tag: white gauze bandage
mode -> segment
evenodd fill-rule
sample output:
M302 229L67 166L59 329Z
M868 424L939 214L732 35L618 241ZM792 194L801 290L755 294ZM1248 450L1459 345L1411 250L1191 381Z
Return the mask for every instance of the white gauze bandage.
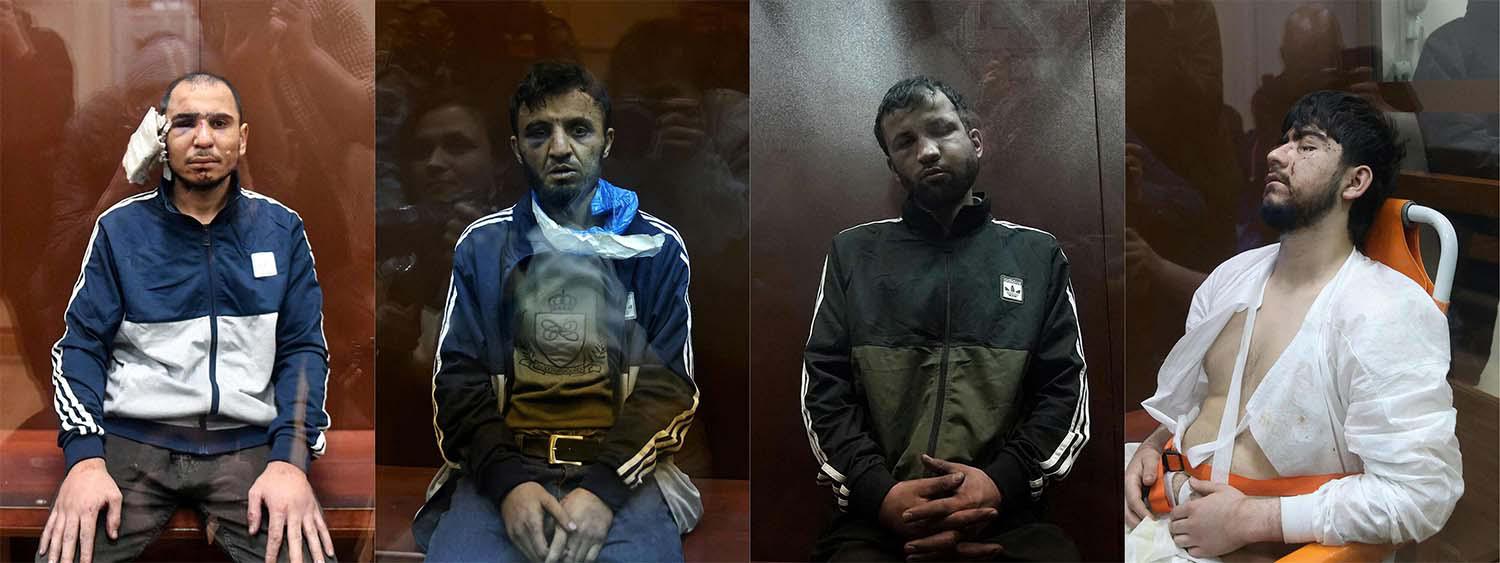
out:
M165 131L168 123L166 118L152 106L146 113L137 129L130 137L122 162L122 167L130 183L137 184L144 184L148 177L150 168L157 163L165 161L166 154L164 141ZM163 173L166 178L171 179L170 169L164 169Z

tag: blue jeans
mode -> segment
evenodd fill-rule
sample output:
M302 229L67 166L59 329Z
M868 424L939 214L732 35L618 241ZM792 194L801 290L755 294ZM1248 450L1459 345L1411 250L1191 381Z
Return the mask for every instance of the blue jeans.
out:
M511 544L497 503L479 492L473 479L466 474L459 481L448 510L439 521L428 546L427 562L527 561L521 551ZM605 543L598 556L599 562L683 561L681 537L654 478L648 478L632 494L626 504L615 512ZM583 467L566 465L546 466L538 483L559 499L576 488L583 474Z

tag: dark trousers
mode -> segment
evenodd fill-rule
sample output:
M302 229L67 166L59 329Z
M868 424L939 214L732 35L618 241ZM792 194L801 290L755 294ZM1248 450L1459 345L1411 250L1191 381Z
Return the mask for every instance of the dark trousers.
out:
M812 561L853 562L900 562L905 560L903 549L906 541L895 533L885 529L872 519L840 512L814 546ZM1004 549L996 561L1076 561L1080 559L1076 546L1060 527L1051 524L1036 522L1016 524L1008 522L985 529L981 537L969 541L1000 544Z
M261 446L224 454L205 456L181 453L107 434L105 459L108 472L122 494L121 523L117 540L110 540L106 531L106 510L100 511L94 545L94 560L101 562L132 561L159 536L167 522L180 506L193 507L202 518L211 542L218 545L237 563L264 562L267 536L268 513L263 507L260 531L254 536L248 536L248 491L265 468L269 447ZM289 561L289 550L283 545L277 560ZM303 544L303 561L312 561ZM40 563L47 561L44 553L35 560Z

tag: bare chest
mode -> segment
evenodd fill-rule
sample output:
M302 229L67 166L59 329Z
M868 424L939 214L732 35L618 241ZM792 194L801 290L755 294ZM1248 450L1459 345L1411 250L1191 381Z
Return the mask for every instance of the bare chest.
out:
M1249 341L1245 340L1248 310L1234 313L1204 355L1203 366L1208 382L1208 389L1199 416L1185 432L1184 443L1188 447L1212 441L1218 436L1243 346L1244 364L1236 410L1242 418L1246 406L1262 383L1267 379L1303 326L1308 311L1317 294L1279 293L1268 286L1261 307L1254 317ZM1274 478L1278 476L1252 433L1246 432L1237 436L1234 448L1233 472L1251 478Z

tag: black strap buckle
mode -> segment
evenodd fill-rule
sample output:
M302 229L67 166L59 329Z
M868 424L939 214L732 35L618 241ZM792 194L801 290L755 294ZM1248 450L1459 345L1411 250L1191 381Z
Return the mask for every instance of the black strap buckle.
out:
M1186 458L1179 452L1174 449L1166 449L1161 454L1161 460L1164 472L1180 472L1187 471L1188 465Z

